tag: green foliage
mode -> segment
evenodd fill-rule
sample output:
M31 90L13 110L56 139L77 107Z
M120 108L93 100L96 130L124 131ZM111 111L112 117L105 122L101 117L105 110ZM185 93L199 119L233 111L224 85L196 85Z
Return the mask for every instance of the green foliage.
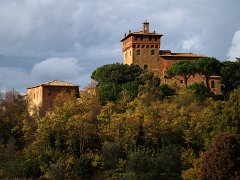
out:
M57 180L63 180L64 178L64 173L59 165L60 164L52 164L52 162L49 166L49 169L47 177L50 179Z
M223 89L222 89L225 94L228 94L235 89L240 87L240 61L233 62L231 61L226 61L222 63L221 72L221 83L224 84Z
M112 101L116 101L118 98L119 94L122 90L121 86L113 82L108 82L110 83L103 83L98 85L97 87L97 91L99 95L100 101L103 102Z
M171 145L170 146L162 148L159 154L157 154L155 162L155 174L157 174L163 178L172 177L179 177L179 176L181 173L181 161L177 146Z
M42 175L42 172L40 166L40 162L38 158L36 157L28 157L31 159L28 159L22 163L23 167L24 176L27 178L36 178Z
M224 134L220 134L214 138L213 142L207 152L205 152L202 162L200 172L201 179L234 179L238 178L236 176L240 174L240 145L238 141L236 136L230 133L222 133Z
M146 173L150 171L151 169L151 162L150 158L146 157L144 153L139 151L140 152L134 152L129 155L128 160L127 167L127 171L137 174L139 174L139 177L141 173Z
M82 155L80 158L75 160L74 167L77 174L81 177L85 179L90 179L90 178L93 173L93 168L91 162L91 161L87 155Z
M134 81L140 75L142 71L139 67L140 66L132 65L127 65L117 63L115 64L110 64L104 65L98 68L92 73L91 78L97 82L98 84L105 83L113 82L117 84L123 84L127 82Z
M188 82L187 84L189 78L193 75L196 74L197 70L195 61L182 61L175 63L168 69L167 73L169 78L175 77L176 79L178 75L179 76L184 80L186 88L188 84Z
M207 57L205 58L201 58L196 61L196 65L197 71L198 73L205 76L206 84L209 89L209 77L215 75L220 75L221 67L221 62L215 58L211 57L212 58Z
M147 71L143 71L139 67L134 65L112 64L108 64L96 69L92 74L91 78L97 82L97 93L101 102L105 105L107 101L111 101L115 102L122 99L128 97L132 99L136 98L139 93L142 94L147 93L151 94L156 98L162 97L162 93L160 88L160 78L152 72Z
M202 58L197 60L196 63L198 73L202 73L200 74L207 76L216 75L220 75L221 66L221 62L215 58L211 57L212 58L207 57L206 58Z
M141 68L135 65L125 65L117 63L115 64L109 64L102 66L98 68L92 73L91 78L97 82L97 92L102 103L106 103L108 101L114 101L118 100L121 96L128 95L132 98L135 98L138 93L138 90L136 81L139 76L142 72Z
M120 160L125 159L126 157L126 153L124 148L122 144L118 142L111 143L109 142L105 142L103 145L102 154L104 166L105 169L112 169L116 168Z
M170 86L166 84L164 84L160 86L160 90L163 94L164 97L168 97L174 95L176 92L176 90Z
M194 92L198 100L202 101L206 99L206 98L210 96L211 92L210 92L209 88L208 88L203 84L195 83L191 85L187 88L190 90Z

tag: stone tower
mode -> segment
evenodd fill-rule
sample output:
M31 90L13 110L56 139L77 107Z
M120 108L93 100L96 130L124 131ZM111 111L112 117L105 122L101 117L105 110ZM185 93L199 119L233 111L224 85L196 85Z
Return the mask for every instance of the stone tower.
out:
M125 32L124 38L121 40L124 59L124 64L132 64L139 65L141 68L150 70L158 74L159 74L160 63L159 58L159 52L161 41L162 34L158 34L154 32L150 32L149 27L149 22L145 21L143 23L142 31L137 32L133 32L132 33L130 29L129 32L128 36Z

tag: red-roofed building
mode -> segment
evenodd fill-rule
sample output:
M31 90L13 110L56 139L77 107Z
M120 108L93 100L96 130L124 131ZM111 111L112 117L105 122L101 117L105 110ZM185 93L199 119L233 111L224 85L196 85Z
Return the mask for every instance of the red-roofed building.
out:
M77 98L79 95L79 86L75 84L58 80L55 80L48 82L31 87L30 86L27 90L27 96L29 111L32 115L35 110L39 111L40 110L44 113L51 107L56 96L62 92L71 93L75 93Z
M179 84L185 81L180 77L176 79L167 79L167 75L166 72L171 66L173 64L180 61L191 61L206 57L206 56L198 54L188 53L172 53L171 50L161 50L160 48L161 44L161 40L162 34L159 34L154 31L150 32L149 28L149 24L146 20L143 24L143 27L142 31L136 32L131 32L129 29L129 34L124 33L124 38L120 41L122 42L123 60L124 64L134 64L138 65L143 69L150 70L159 75L162 83L177 83ZM221 85L220 76L212 76L209 80L209 86L212 92L216 94L221 94ZM188 83L191 84L196 82L199 83L205 83L205 77L198 74L190 78Z

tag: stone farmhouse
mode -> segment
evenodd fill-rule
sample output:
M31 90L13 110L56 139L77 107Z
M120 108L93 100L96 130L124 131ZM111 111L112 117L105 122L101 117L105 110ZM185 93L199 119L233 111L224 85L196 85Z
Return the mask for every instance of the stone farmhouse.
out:
M28 107L30 115L31 115L36 111L44 114L53 104L54 100L58 94L62 93L60 92L72 93L76 94L76 97L79 97L79 86L75 84L58 80L54 80L49 82L48 82L31 87L30 86L27 90L27 95Z
M162 83L175 83L179 84L184 83L184 80L180 78L174 79L168 79L166 73L169 68L174 63L181 61L191 61L206 57L207 56L197 54L189 53L174 53L169 50L161 50L160 45L161 47L161 40L162 34L159 34L154 31L150 33L149 26L149 22L145 21L143 24L142 31L137 32L133 32L132 33L130 29L128 34L125 33L123 39L121 40L122 44L122 48L124 59L124 64L135 64L140 66L141 68L150 70L159 75ZM211 76L209 82L209 86L212 92L216 94L221 94L221 85L220 76ZM205 77L198 74L194 75L188 80L188 84L196 83L205 83Z

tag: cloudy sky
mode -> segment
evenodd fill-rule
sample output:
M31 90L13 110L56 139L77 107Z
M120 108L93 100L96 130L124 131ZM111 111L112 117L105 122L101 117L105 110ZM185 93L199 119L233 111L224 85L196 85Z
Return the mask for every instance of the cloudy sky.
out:
M79 84L82 88L90 82L90 76L93 70L101 65L118 62L122 62L122 58L121 45L120 41L124 33L130 29L133 31L139 31L142 27L142 21L146 19L150 22L150 29L163 34L161 49L169 49L175 52L190 52L215 57L222 61L240 56L240 0L234 0L130 0L23 0L0 0L0 89L3 90L15 89L24 94L27 87L55 79L63 80Z

